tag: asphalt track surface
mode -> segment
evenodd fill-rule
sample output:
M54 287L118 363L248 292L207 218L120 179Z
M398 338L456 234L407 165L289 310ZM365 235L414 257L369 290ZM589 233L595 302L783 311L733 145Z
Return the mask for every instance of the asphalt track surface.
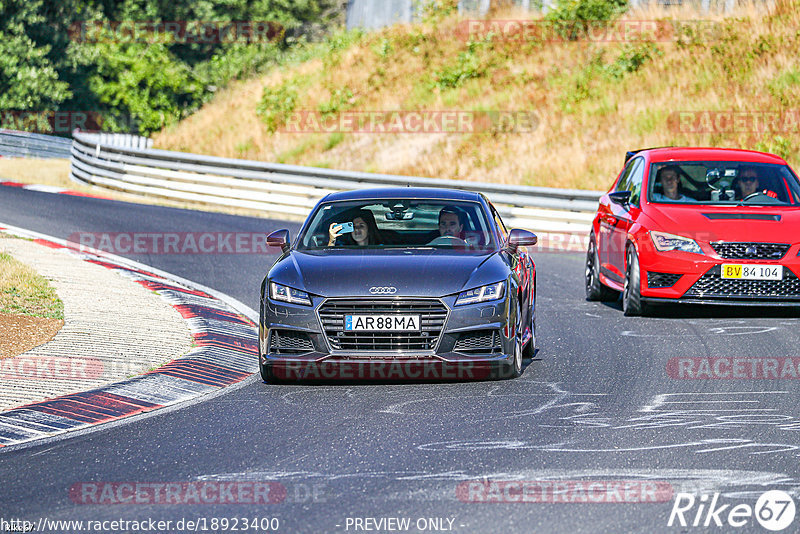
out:
M652 503L585 503L573 492L574 503L468 502L456 489L466 481L655 481L695 495L721 493L720 504L753 504L762 491L780 489L800 496L800 381L789 379L692 380L671 378L666 367L672 357L797 357L800 315L791 309L665 308L652 318L625 318L618 305L585 302L582 284L583 255L572 253L538 253L538 353L519 379L500 382L268 385L255 378L211 400L46 444L0 452L0 518L87 520L169 520L228 517L279 518L279 532L357 532L351 518L410 518L413 533L420 518L441 518L455 532L766 532L752 517L743 528L667 527L674 499ZM132 204L0 187L0 221L65 239L74 232L189 232L212 231L267 232L287 226L294 236L298 225L277 221ZM286 488L286 498L276 504L76 504L69 489L82 482L162 483L210 481L277 481ZM127 255L133 259L217 289L258 310L259 286L275 255ZM799 516L785 532L800 530ZM685 513L690 526L698 506Z

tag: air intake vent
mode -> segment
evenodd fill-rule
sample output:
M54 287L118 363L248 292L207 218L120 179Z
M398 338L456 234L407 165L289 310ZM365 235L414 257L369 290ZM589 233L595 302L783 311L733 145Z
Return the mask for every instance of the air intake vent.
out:
M704 213L703 215L710 220L763 220L779 222L781 219L781 215L777 214L751 213Z
M455 345L454 351L471 354L493 354L502 352L501 335L498 330L480 330L461 334Z
M672 287L682 276L681 274L650 272L649 272L647 274L647 284L649 288L665 288Z
M305 353L314 351L313 345L307 333L288 330L271 330L269 340L269 352L273 354L294 354Z

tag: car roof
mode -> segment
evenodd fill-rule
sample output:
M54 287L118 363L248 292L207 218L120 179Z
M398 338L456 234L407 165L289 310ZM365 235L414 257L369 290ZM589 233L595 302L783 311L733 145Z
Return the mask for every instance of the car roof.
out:
M637 152L636 155L645 155L652 162L681 161L734 161L758 163L787 164L784 159L776 155L768 153L742 149L699 147L665 147L660 148L647 149Z
M482 195L474 192L459 190L440 188L404 187L389 187L385 188L369 188L331 193L326 196L322 199L323 202L334 201L360 200L395 198L434 199L438 200L469 201L480 201Z

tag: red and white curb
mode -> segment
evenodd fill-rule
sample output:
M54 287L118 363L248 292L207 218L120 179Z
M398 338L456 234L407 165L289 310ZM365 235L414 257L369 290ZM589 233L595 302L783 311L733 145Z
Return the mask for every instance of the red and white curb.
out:
M79 196L92 198L107 199L107 197L85 193L55 186L32 184L28 184L11 181L6 181L0 180L0 186L14 187L29 190L48 193L63 194L74 196Z
M77 252L63 240L0 223L0 232L31 239L42 245L59 249L69 249L83 260L115 270L158 294L175 308L187 322L196 346L188 353L151 372L92 390L62 396L0 412L0 448L24 443L117 420L188 401L240 382L257 372L258 337L256 327L259 314L237 300L201 285L121 257L93 250Z

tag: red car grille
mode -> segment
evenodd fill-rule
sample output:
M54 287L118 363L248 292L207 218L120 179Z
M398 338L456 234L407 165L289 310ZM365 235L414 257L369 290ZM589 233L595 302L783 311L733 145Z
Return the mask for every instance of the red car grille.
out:
M779 260L784 257L791 245L787 244L773 243L740 243L718 242L712 242L710 245L720 257L727 259L747 259L770 260Z
M721 277L721 266L715 266L704 275L685 293L683 297L704 298L712 298L727 297L756 300L765 299L800 299L800 279L784 266L783 280L757 280L725 279Z

